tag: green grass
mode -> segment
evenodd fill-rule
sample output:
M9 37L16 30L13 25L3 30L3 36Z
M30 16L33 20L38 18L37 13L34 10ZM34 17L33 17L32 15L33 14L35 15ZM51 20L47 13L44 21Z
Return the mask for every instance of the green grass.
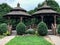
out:
M5 36L4 35L0 35L0 39L4 38Z
M36 36L16 36L16 37L6 44L7 45L53 45L47 41L42 37Z

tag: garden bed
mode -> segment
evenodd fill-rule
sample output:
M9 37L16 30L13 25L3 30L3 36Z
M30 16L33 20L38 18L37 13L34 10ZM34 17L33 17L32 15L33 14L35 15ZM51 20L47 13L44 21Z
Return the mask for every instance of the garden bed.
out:
M40 36L30 35L32 36L17 36L9 42L5 45L53 45L42 37Z

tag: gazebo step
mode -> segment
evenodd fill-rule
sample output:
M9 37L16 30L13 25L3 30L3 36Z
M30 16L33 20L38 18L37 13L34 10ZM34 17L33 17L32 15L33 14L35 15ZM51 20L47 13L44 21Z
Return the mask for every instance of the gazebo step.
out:
M48 30L48 35L53 35L53 34L52 30Z

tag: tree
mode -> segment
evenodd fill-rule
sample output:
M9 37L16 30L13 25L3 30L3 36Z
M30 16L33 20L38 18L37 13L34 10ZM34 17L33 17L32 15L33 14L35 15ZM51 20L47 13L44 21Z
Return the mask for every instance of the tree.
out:
M8 4L4 3L0 5L0 15L3 15L9 12L10 12L11 8L12 9Z
M29 14L32 14L36 11L33 10L28 11Z
M11 8L12 9L8 4L4 3L0 4L0 23L2 23L6 22L4 18L2 17L9 12L10 12Z
M59 4L54 0L48 0L47 3L47 4L53 8L54 8L55 11L59 12L58 8L59 10Z

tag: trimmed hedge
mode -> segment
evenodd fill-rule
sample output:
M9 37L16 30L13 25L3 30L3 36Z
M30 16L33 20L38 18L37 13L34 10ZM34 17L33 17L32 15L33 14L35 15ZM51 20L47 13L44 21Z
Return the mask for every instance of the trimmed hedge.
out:
M43 22L40 22L38 25L38 34L42 36L43 36L47 35L48 31L47 25Z
M60 23L58 26L58 34L60 34Z
M25 27L26 27L24 23L21 22L17 25L16 30L18 35L22 35L25 34L25 29L26 31Z
M3 33L6 33L8 29L7 26L7 25L8 24L4 23L0 25L0 34L3 35Z
M33 29L28 29L27 31L26 29L26 34L35 34L35 30Z

